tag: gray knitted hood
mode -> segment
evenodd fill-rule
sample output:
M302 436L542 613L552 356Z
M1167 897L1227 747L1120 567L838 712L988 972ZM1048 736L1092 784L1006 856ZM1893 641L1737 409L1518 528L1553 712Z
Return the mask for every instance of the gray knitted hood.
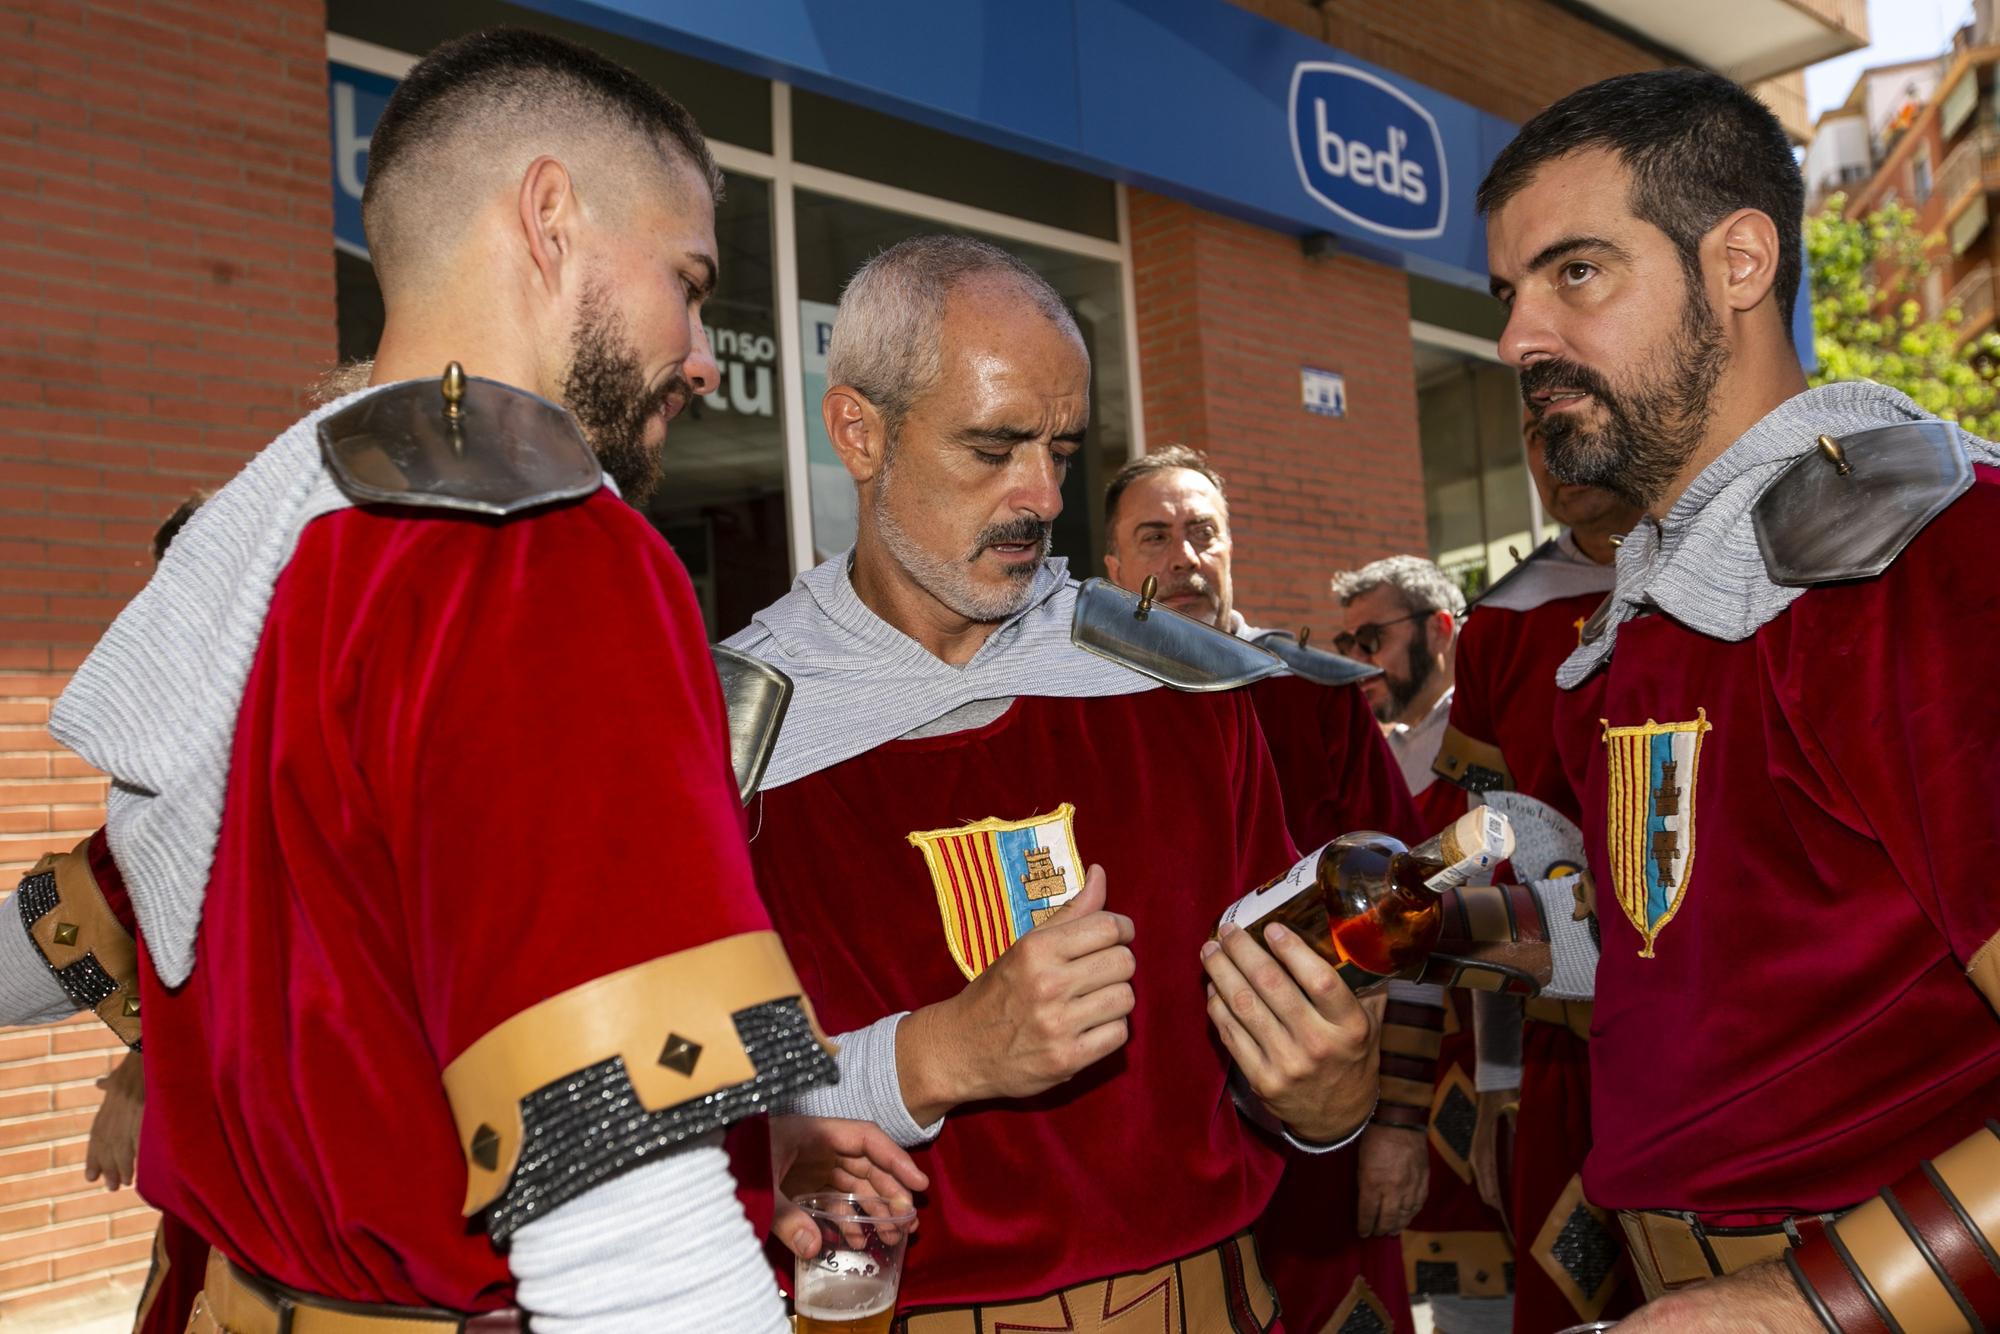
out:
M1603 633L1578 647L1558 670L1558 684L1574 689L1611 658L1619 624L1648 611L1661 611L1704 635L1731 642L1744 640L1788 608L1806 589L1777 585L1769 578L1753 526L1753 508L1763 493L1796 458L1815 449L1818 435L1840 436L1929 417L1905 394L1869 381L1827 384L1801 393L1767 414L1704 470L1675 503L1664 525L1648 516L1629 534L1617 553L1615 583ZM2000 448L1960 430L1959 435L1974 462L2000 465Z
M780 787L907 734L967 704L1025 696L1104 697L1156 688L1151 678L1073 646L1069 636L1077 589L1062 558L1050 558L1036 574L1030 605L1005 621L963 666L949 665L871 611L854 591L849 575L851 549L804 573L785 596L755 615L750 626L725 643L766 661L791 677L795 691L762 784L764 790Z

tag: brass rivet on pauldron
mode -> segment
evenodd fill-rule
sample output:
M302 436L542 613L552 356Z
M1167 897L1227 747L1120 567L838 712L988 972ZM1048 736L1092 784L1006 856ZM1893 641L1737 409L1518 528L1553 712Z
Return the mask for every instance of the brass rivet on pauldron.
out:
M59 922L54 929L53 938L56 944L68 946L76 944L79 937L79 928L75 923Z
M1139 601L1134 618L1142 620L1146 618L1152 609L1157 589L1157 576L1148 575L1141 584Z
M1823 456L1834 465L1837 475L1848 476L1853 472L1840 443L1828 434L1822 434L1817 437L1817 444Z
M123 1002L123 1017L138 1017L140 1013L141 1002L137 995L128 995Z
M475 1132L469 1147L469 1159L483 1170L491 1171L497 1167L500 1143L497 1131L488 1124L482 1123Z
M452 361L447 366L443 374L440 387L444 403L444 415L448 422L457 423L463 415L463 402L466 392L466 376L460 363Z
M685 1076L692 1076L702 1051L702 1046L678 1034L670 1034L657 1062L662 1066Z

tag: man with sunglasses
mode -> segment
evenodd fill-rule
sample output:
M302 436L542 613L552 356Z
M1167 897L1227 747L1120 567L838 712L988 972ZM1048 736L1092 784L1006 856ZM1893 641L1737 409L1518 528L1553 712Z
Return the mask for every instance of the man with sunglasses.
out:
M1465 809L1464 794L1448 783L1436 783L1430 769L1444 735L1454 686L1454 647L1466 600L1457 585L1428 559L1396 554L1334 577L1331 588L1341 605L1342 627L1333 644L1342 655L1381 669L1382 675L1363 683L1363 689L1409 787L1425 830L1441 829Z

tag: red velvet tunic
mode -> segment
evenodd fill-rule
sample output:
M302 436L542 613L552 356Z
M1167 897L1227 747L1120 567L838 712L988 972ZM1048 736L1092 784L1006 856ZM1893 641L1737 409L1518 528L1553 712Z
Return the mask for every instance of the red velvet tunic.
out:
M1477 604L1463 626L1457 643L1451 727L1468 738L1498 747L1514 788L1579 821L1581 804L1563 769L1554 718L1559 703L1556 670L1578 643L1581 624L1602 601L1604 593L1594 592L1553 599L1525 609ZM1519 1334L1539 1334L1590 1318L1629 1313L1640 1294L1623 1260L1606 1305L1582 1311L1546 1268L1557 1262L1542 1241L1551 1216L1590 1151L1589 1044L1562 1025L1529 1021L1523 1035L1523 1075L1513 1153L1510 1220L1517 1248L1514 1329ZM1514 577L1524 582L1516 601L1532 597L1534 566ZM1601 676L1581 686L1583 707L1601 691ZM1622 1253L1622 1236L1613 1224L1600 1238ZM1511 875L1539 876L1548 868L1512 868ZM1551 1231L1551 1240L1569 1220L1566 1214Z
M1974 488L1929 525L1881 577L1809 589L1786 611L1738 644L1711 639L1656 613L1621 625L1599 703L1573 694L1564 701L1566 764L1581 782L1603 943L1592 1050L1595 1146L1584 1174L1589 1198L1604 1207L1692 1209L1724 1225L1850 1206L1970 1133L2000 1105L2000 1017L1966 979L1967 962L2000 929L2000 743L2000 694L1993 681L2000 589L1991 572L1991 535L2000 529L2000 472L1980 467ZM1670 852L1654 803L1679 809L1693 799L1673 833L1694 859L1674 885L1659 883L1655 852ZM1681 723L1671 781L1665 781L1660 739L1615 730ZM1607 802L1614 790L1625 803L1616 827ZM1655 742L1651 772L1632 749ZM1630 914L1621 903L1620 886L1638 886ZM1655 930L1650 952L1634 916Z
M1424 837L1405 784L1364 696L1356 686L1328 687L1287 674L1256 682L1249 690L1279 778L1291 838L1300 849L1316 849L1345 833L1373 828L1412 843ZM1404 1283L1400 1240L1393 1236L1363 1238L1356 1234L1357 1194L1355 1149L1320 1155L1288 1150L1285 1174L1256 1232L1263 1264L1277 1291L1291 1329L1317 1332L1347 1304L1361 1281L1402 1334L1414 1329Z
M1193 695L1162 689L1093 700L1023 697L987 726L948 736L895 741L764 794L752 851L772 917L829 1033L954 997L968 981L949 948L937 884L909 835L993 819L1015 822L1071 804L1080 863L1104 865L1110 906L1134 919L1137 1003L1126 1048L1037 1098L964 1106L949 1114L937 1139L914 1154L932 1180L903 1280L900 1309L1031 1298L1076 1283L1151 1267L1211 1245L1251 1225L1268 1202L1282 1163L1271 1139L1245 1121L1225 1089L1228 1059L1208 1026L1199 951L1229 902L1293 864L1279 792L1246 694Z
M148 1095L141 1156L141 1191L253 1270L315 1294L355 1301L484 1310L511 1302L512 1280L479 1221L460 1217L466 1170L439 1074L470 1043L518 1012L603 974L768 924L753 885L729 763L722 705L692 590L679 563L646 521L607 491L509 522L395 510L346 510L312 522L278 582L237 721L223 823L189 981L170 992L142 958Z

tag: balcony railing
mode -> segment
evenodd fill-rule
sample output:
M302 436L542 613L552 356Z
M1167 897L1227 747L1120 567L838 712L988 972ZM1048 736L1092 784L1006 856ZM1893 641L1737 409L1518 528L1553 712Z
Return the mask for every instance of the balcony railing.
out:
M1959 331L1962 338L1981 331L1993 323L1995 310L1994 273L1992 265L1981 263L1970 272L1952 289L1946 304L1960 311Z
M1971 134L1948 155L1937 175L1936 194L1941 198L1943 211L1948 215L1963 202L1964 198L1977 190L2000 191L2000 134L1988 127Z

